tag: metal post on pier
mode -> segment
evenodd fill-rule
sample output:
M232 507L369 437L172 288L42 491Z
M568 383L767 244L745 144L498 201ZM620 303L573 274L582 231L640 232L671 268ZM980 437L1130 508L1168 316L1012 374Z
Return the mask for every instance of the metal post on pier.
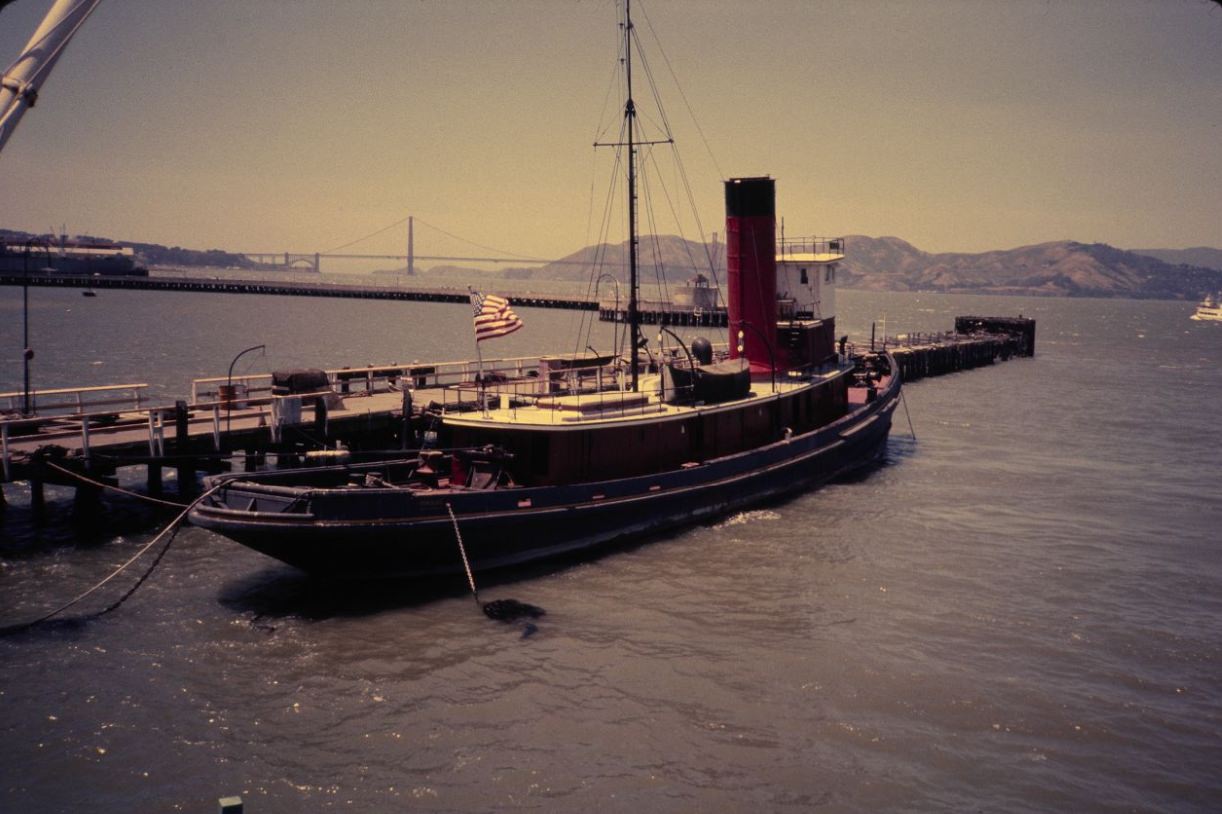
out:
M239 352L233 359L230 364L227 375L227 381L221 401L226 403L226 440L231 428L231 412L237 406L234 388L232 382L233 369L239 359L244 355L253 351L262 350L266 351L266 344L255 345Z
M193 463L190 457L189 418L186 400L176 400L175 405L175 455L177 460L178 491L180 496L186 496L194 492L194 482L195 472Z
M24 256L23 291L22 307L23 321L23 405L22 416L27 417L32 415L31 387L30 380L30 363L34 356L34 352L30 346L29 331L29 279L30 271L29 267L31 248L34 244L34 240L26 240Z
M4 482L8 482L12 479L12 475L9 448L9 426L6 424L0 425L0 457L2 457Z
M89 417L82 416L81 423L82 455L87 469L90 465L90 457L91 459L90 446Z
M411 422L412 418L413 400L411 391L406 384L405 379L402 394L402 416L401 439L401 450L407 450L409 447L409 443L414 444Z
M325 443L327 436L327 409L325 397L319 395L314 402L314 435Z

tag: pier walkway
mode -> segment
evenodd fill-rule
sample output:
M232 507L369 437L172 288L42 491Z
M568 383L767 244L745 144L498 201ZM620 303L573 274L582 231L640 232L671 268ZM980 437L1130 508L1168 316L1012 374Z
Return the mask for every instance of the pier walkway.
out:
M163 467L176 468L179 493L190 495L197 489L195 473L264 467L268 455L275 456L276 466L295 466L340 454L382 456L420 446L422 413L428 405L476 404L482 390L476 380L478 362L472 360L431 364L385 365L315 371L316 389L291 393L268 373L194 380L190 399L167 405L147 405L144 383L31 392L29 398L40 414L23 417L25 393L0 393L0 483L30 480L34 504L41 505L43 483L73 486L89 495L80 478L112 484L120 467L146 466L149 493L161 493ZM881 339L875 343L891 351L906 382L964 370L1034 353L1035 320L959 317L953 333ZM542 393L555 386L572 392L601 386L624 372L610 356L549 357L517 357L484 362L484 391L527 388L521 392Z

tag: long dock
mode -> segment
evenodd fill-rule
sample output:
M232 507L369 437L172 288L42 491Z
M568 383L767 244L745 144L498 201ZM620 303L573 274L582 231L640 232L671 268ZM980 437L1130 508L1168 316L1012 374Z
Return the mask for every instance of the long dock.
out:
M161 494L164 467L177 470L177 491L185 498L197 492L196 473L264 468L271 457L279 467L331 460L335 455L382 456L420 446L423 409L432 402L443 405L478 399L477 361L395 364L316 371L314 389L303 393L277 386L272 373L198 379L193 382L191 398L168 405L146 405L145 383L38 391L27 395L41 414L22 417L27 393L0 393L0 405L8 405L0 420L0 482L30 481L32 508L42 510L44 483L76 487L78 503L87 504L101 492L97 483L113 485L121 467L145 467L149 494ZM954 332L872 340L868 343L891 351L906 382L1035 355L1035 321L1027 319L959 317ZM485 381L538 385L563 380L568 388L601 387L611 374L610 357L521 357L484 363ZM6 504L0 489L0 509Z
M467 303L471 297L468 291L454 288L353 285L340 283L269 280L248 280L196 277L99 276L32 274L1 273L0 285L74 289L147 290L196 293L297 296L432 302ZM643 324L724 327L728 321L726 309L682 306L660 301L641 301L637 307ZM576 296L526 292L507 294L513 305L528 307L597 311L602 321L628 322L627 303L608 300L598 301Z
M447 288L406 288L387 286L353 285L338 283L261 280L246 280L193 277L98 276L30 274L28 278L24 274L0 273L0 285L103 290L149 290L183 292L296 296L435 302L468 303L471 295L465 289ZM599 307L596 301L574 296L531 293L514 293L509 296L516 306L594 311Z
M645 300L640 302L637 309L643 324L712 327L724 327L728 325L728 310L723 306L710 308L688 305L678 305L670 302ZM627 323L629 318L627 304L619 302L601 301L598 306L600 321Z
M954 331L949 333L911 335L895 340L884 340L884 345L892 352L905 382L972 369L1017 357L1032 357L1035 352L1035 321L1030 319L963 316L956 318Z

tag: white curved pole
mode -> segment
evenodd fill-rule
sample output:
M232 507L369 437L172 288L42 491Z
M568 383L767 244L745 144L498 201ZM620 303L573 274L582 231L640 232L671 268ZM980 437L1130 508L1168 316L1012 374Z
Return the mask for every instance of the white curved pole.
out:
M18 58L4 73L0 81L0 151L2 151L26 109L34 106L40 88L69 41L101 0L57 0Z

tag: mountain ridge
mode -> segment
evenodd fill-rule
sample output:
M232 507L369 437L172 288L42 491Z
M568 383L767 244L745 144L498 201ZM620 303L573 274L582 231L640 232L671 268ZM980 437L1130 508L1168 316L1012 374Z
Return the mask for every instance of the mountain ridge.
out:
M1062 240L978 253L925 251L897 236L847 235L839 282L842 287L881 291L913 291L1050 296L1119 297L1146 299L1199 299L1204 293L1222 290L1222 249L1200 247L1178 250L1124 250L1105 244ZM623 284L627 278L627 241L590 245L542 266L511 267L493 271L448 265L421 270L420 277L444 277L451 281L465 275L489 280L494 278L587 281L596 269ZM724 243L708 246L673 235L645 235L640 238L640 281L681 285L698 273L725 281ZM213 249L202 251L117 240L134 248L145 263L187 266L226 266L253 269L260 267L244 256ZM19 240L24 233L0 229L0 237Z
M843 287L868 290L1061 296L1121 297L1148 299L1198 299L1204 292L1222 289L1222 268L1168 262L1155 257L1102 244L1062 240L978 253L926 252L899 237L848 235L839 281ZM581 280L589 278L593 257L602 256L605 271L622 281L626 243L588 247L543 267L508 269L501 273L510 278ZM709 263L700 264L704 246L671 235L658 238L642 238L642 280L648 282L657 258L666 266L666 283L677 285L696 273L708 273ZM717 276L724 281L724 246L717 246L715 251Z

